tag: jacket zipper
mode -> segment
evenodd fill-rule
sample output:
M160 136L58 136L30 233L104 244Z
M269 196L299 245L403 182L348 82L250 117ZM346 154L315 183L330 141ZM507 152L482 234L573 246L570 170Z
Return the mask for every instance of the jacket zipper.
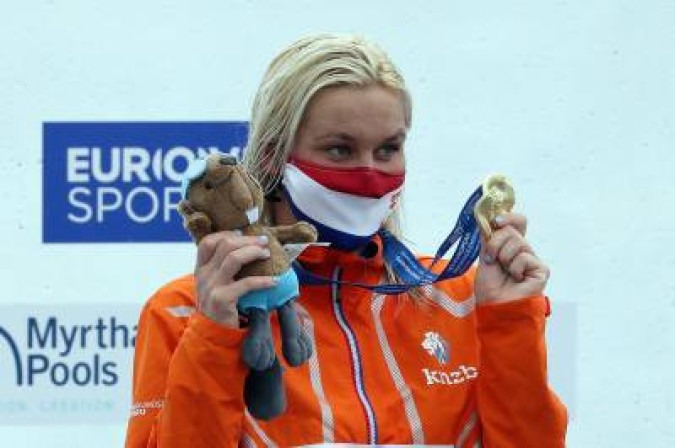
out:
M333 279L335 283L331 284L331 292L334 315L338 324L344 335L348 345L350 353L352 372L352 376L358 397L363 409L365 416L369 444L378 444L378 429L374 411L371 403L367 396L364 383L362 366L359 347L354 333L346 318L341 301L341 291L340 286L337 282L341 277L342 269L337 266L333 272Z

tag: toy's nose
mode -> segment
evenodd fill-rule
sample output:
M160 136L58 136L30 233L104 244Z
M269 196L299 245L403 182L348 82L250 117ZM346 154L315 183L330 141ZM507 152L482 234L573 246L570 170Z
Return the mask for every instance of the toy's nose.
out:
M229 155L230 154L225 154L220 157L219 162L222 165L236 165L237 161L236 157Z

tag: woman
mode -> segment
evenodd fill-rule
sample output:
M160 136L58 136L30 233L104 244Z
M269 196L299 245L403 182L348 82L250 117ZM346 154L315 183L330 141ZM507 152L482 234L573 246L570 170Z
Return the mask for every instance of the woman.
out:
M246 413L242 393L247 372L239 351L246 330L238 327L237 299L246 293L272 286L275 279L264 277L233 279L243 264L269 256L265 242L226 231L208 236L199 244L195 274L178 279L161 288L147 303L141 315L136 346L132 416L128 425L127 446L292 446L323 443L414 444L501 447L564 447L566 410L547 386L543 329L548 304L542 294L549 272L524 239L526 220L522 215L508 213L498 217L492 237L483 245L479 265L462 276L397 296L384 296L350 285L317 286L303 285L297 305L314 345L312 358L304 366L284 369L288 409L281 417L259 422ZM269 195L265 219L279 226L307 219L319 229L319 240L331 242L331 247L311 247L298 258L303 267L312 273L344 281L374 284L398 277L383 260L379 226L398 233L396 202L405 175L404 143L411 121L411 103L402 78L385 54L369 42L352 36L320 35L297 41L272 61L254 101L246 163ZM333 199L337 189L349 200L337 205Z

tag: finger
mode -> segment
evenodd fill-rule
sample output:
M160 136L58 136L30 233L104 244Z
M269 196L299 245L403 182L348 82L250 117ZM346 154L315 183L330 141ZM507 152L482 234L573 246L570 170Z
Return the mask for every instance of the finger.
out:
M237 305L239 298L251 291L273 287L276 283L275 277L260 277L248 277L239 281L218 287L210 291L209 295L205 297L200 296L198 302L198 309L207 316L217 321L233 327L238 327L238 316Z
M198 268L208 263L212 258L219 244L223 242L225 238L228 238L230 232L216 232L204 236L198 245L197 258L197 266Z
M487 254L493 260L497 260L500 250L509 239L514 238L518 238L523 239L523 238L514 227L509 226L495 231L487 242L485 246L485 250Z
M223 245L219 246L214 255L211 263L210 263L213 269L220 269L228 255L234 251L247 247L266 248L268 243L268 237L264 235L258 236L242 236L238 234L234 234L229 236Z
M529 245L522 236L518 234L514 231L503 243L498 249L495 259L498 260L500 265L506 268L510 265L516 256L523 252L532 253L532 250Z
M231 282L235 275L240 271L243 266L256 260L270 258L270 251L267 247L263 247L258 245L246 245L228 253L224 258L219 268L213 275L221 281L227 283Z
M250 292L273 287L278 283L276 277L268 276L250 276L225 285L214 288L212 292L211 301L218 301L226 303L237 302L241 297Z
M547 281L549 277L549 269L536 255L527 252L523 252L516 256L507 269L512 278L519 282L525 280L525 278L529 277L538 279L543 282Z
M485 239L484 235L481 232L481 245L479 255L479 263L489 264L493 264L495 260L488 252L488 243Z
M199 244L197 258L197 268L210 264L214 268L218 268L228 253L246 245L251 245L255 244L259 245L268 243L266 238L256 237L242 236L233 231L222 231L206 235Z
M527 219L524 215L516 213L503 213L496 217L493 222L494 227L498 229L502 229L510 226L516 229L520 234L524 236L527 230Z

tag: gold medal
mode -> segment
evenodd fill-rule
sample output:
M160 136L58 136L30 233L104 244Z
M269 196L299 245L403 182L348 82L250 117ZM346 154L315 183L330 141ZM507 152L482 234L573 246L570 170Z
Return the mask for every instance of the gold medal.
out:
M492 234L492 224L495 218L500 215L511 211L515 203L515 192L509 180L503 175L496 174L487 177L482 184L482 189L483 195L478 201L474 209L474 215L485 240L489 240Z

